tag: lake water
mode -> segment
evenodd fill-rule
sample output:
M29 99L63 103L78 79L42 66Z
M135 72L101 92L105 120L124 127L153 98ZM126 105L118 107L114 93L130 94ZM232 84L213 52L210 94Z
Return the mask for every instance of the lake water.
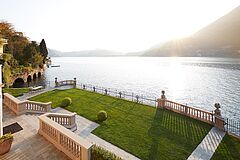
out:
M212 111L214 110L214 103L220 103L222 108L222 113L224 117L240 120L240 59L212 58L162 58L124 57L102 57L98 58L94 57L57 57L52 59L53 63L62 67L51 67L46 70L44 74L47 81L53 81L56 76L59 80L63 80L77 78L78 83L86 83L101 86L108 88L116 88L124 91L128 91L154 98L155 97L159 98L162 90L166 90L166 97L170 100Z

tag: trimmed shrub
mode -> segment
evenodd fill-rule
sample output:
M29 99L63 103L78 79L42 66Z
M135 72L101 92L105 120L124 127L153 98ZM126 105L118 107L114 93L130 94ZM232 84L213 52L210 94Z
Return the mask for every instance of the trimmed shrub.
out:
M98 121L102 122L106 120L108 117L106 111L102 111L104 110L100 111L99 112L97 116Z
M94 145L91 150L91 160L123 160L123 159L117 156L111 152L102 148L98 146Z
M66 107L72 104L72 101L70 97L66 97L62 100L61 105L62 107Z

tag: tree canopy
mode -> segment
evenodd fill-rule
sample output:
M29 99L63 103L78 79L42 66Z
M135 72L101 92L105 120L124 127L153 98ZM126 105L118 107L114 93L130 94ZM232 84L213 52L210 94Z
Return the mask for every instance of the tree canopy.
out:
M19 65L29 66L30 64L33 66L40 67L33 64L35 62L34 58L41 56L44 57L41 59L45 60L48 54L47 48L44 40L43 38L39 46L36 41L34 41L30 42L28 37L24 36L22 32L17 32L12 24L5 21L1 21L0 24L0 33L2 37L8 40L8 44L4 47L4 51L7 53L12 54L14 59L15 58L18 61ZM38 56L34 56L37 54L39 54Z
M17 74L24 71L28 70L28 71L35 68L42 68L48 54L48 53L46 45L44 38L39 45L36 41L30 41L28 37L24 36L25 35L21 32L16 31L13 25L12 24L5 21L0 21L0 37L7 39L8 43L8 44L4 46L4 53L8 56L3 56L3 68L4 66L3 71L8 74L8 76L3 77L7 77L11 74Z
M48 52L45 41L43 38L42 41L41 41L39 46L40 50L40 52L43 56L45 61L48 55Z

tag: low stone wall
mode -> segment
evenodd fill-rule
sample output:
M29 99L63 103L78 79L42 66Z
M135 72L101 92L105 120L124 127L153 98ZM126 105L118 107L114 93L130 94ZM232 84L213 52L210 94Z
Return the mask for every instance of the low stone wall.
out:
M67 114L59 113L46 113L45 115L52 120L61 125L65 127L66 128L73 130L74 128L77 129L76 126L75 119L76 113Z
M76 89L76 78L75 78L72 80L68 80L58 81L57 77L56 79L55 77L55 87L65 86L68 85L72 85L74 89L75 87Z
M32 101L27 100L23 101L21 101L10 94L8 93L4 93L4 95L3 104L13 111L16 115L19 115L27 113L43 113L50 112L51 108L51 106L52 102L45 103Z
M195 119L205 122L209 124L213 125L222 130L225 130L224 125L224 120L221 116L220 109L219 111L220 106L219 104L215 104L216 110L213 112L215 113L207 111L185 105L171 101L167 100L165 96L165 92L163 90L162 93L161 98L157 99L158 104L157 107L160 108L164 108L183 115L188 116Z
M93 145L92 144L76 134L69 130L64 127L48 117L52 115L45 114L38 117L39 119L39 128L38 133L48 140L50 142L57 148L64 153L70 158L73 160L90 160L91 156L91 149Z

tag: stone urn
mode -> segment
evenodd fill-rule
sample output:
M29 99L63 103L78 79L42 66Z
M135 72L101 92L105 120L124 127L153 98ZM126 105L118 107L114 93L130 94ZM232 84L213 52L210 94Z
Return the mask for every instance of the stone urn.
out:
M215 103L214 105L216 109L215 108L214 112L216 116L221 116L221 113L220 108L221 108L219 103Z
M0 137L0 155L2 155L10 151L11 146L13 141L13 136L10 134L5 134L7 135L2 135L4 136Z

